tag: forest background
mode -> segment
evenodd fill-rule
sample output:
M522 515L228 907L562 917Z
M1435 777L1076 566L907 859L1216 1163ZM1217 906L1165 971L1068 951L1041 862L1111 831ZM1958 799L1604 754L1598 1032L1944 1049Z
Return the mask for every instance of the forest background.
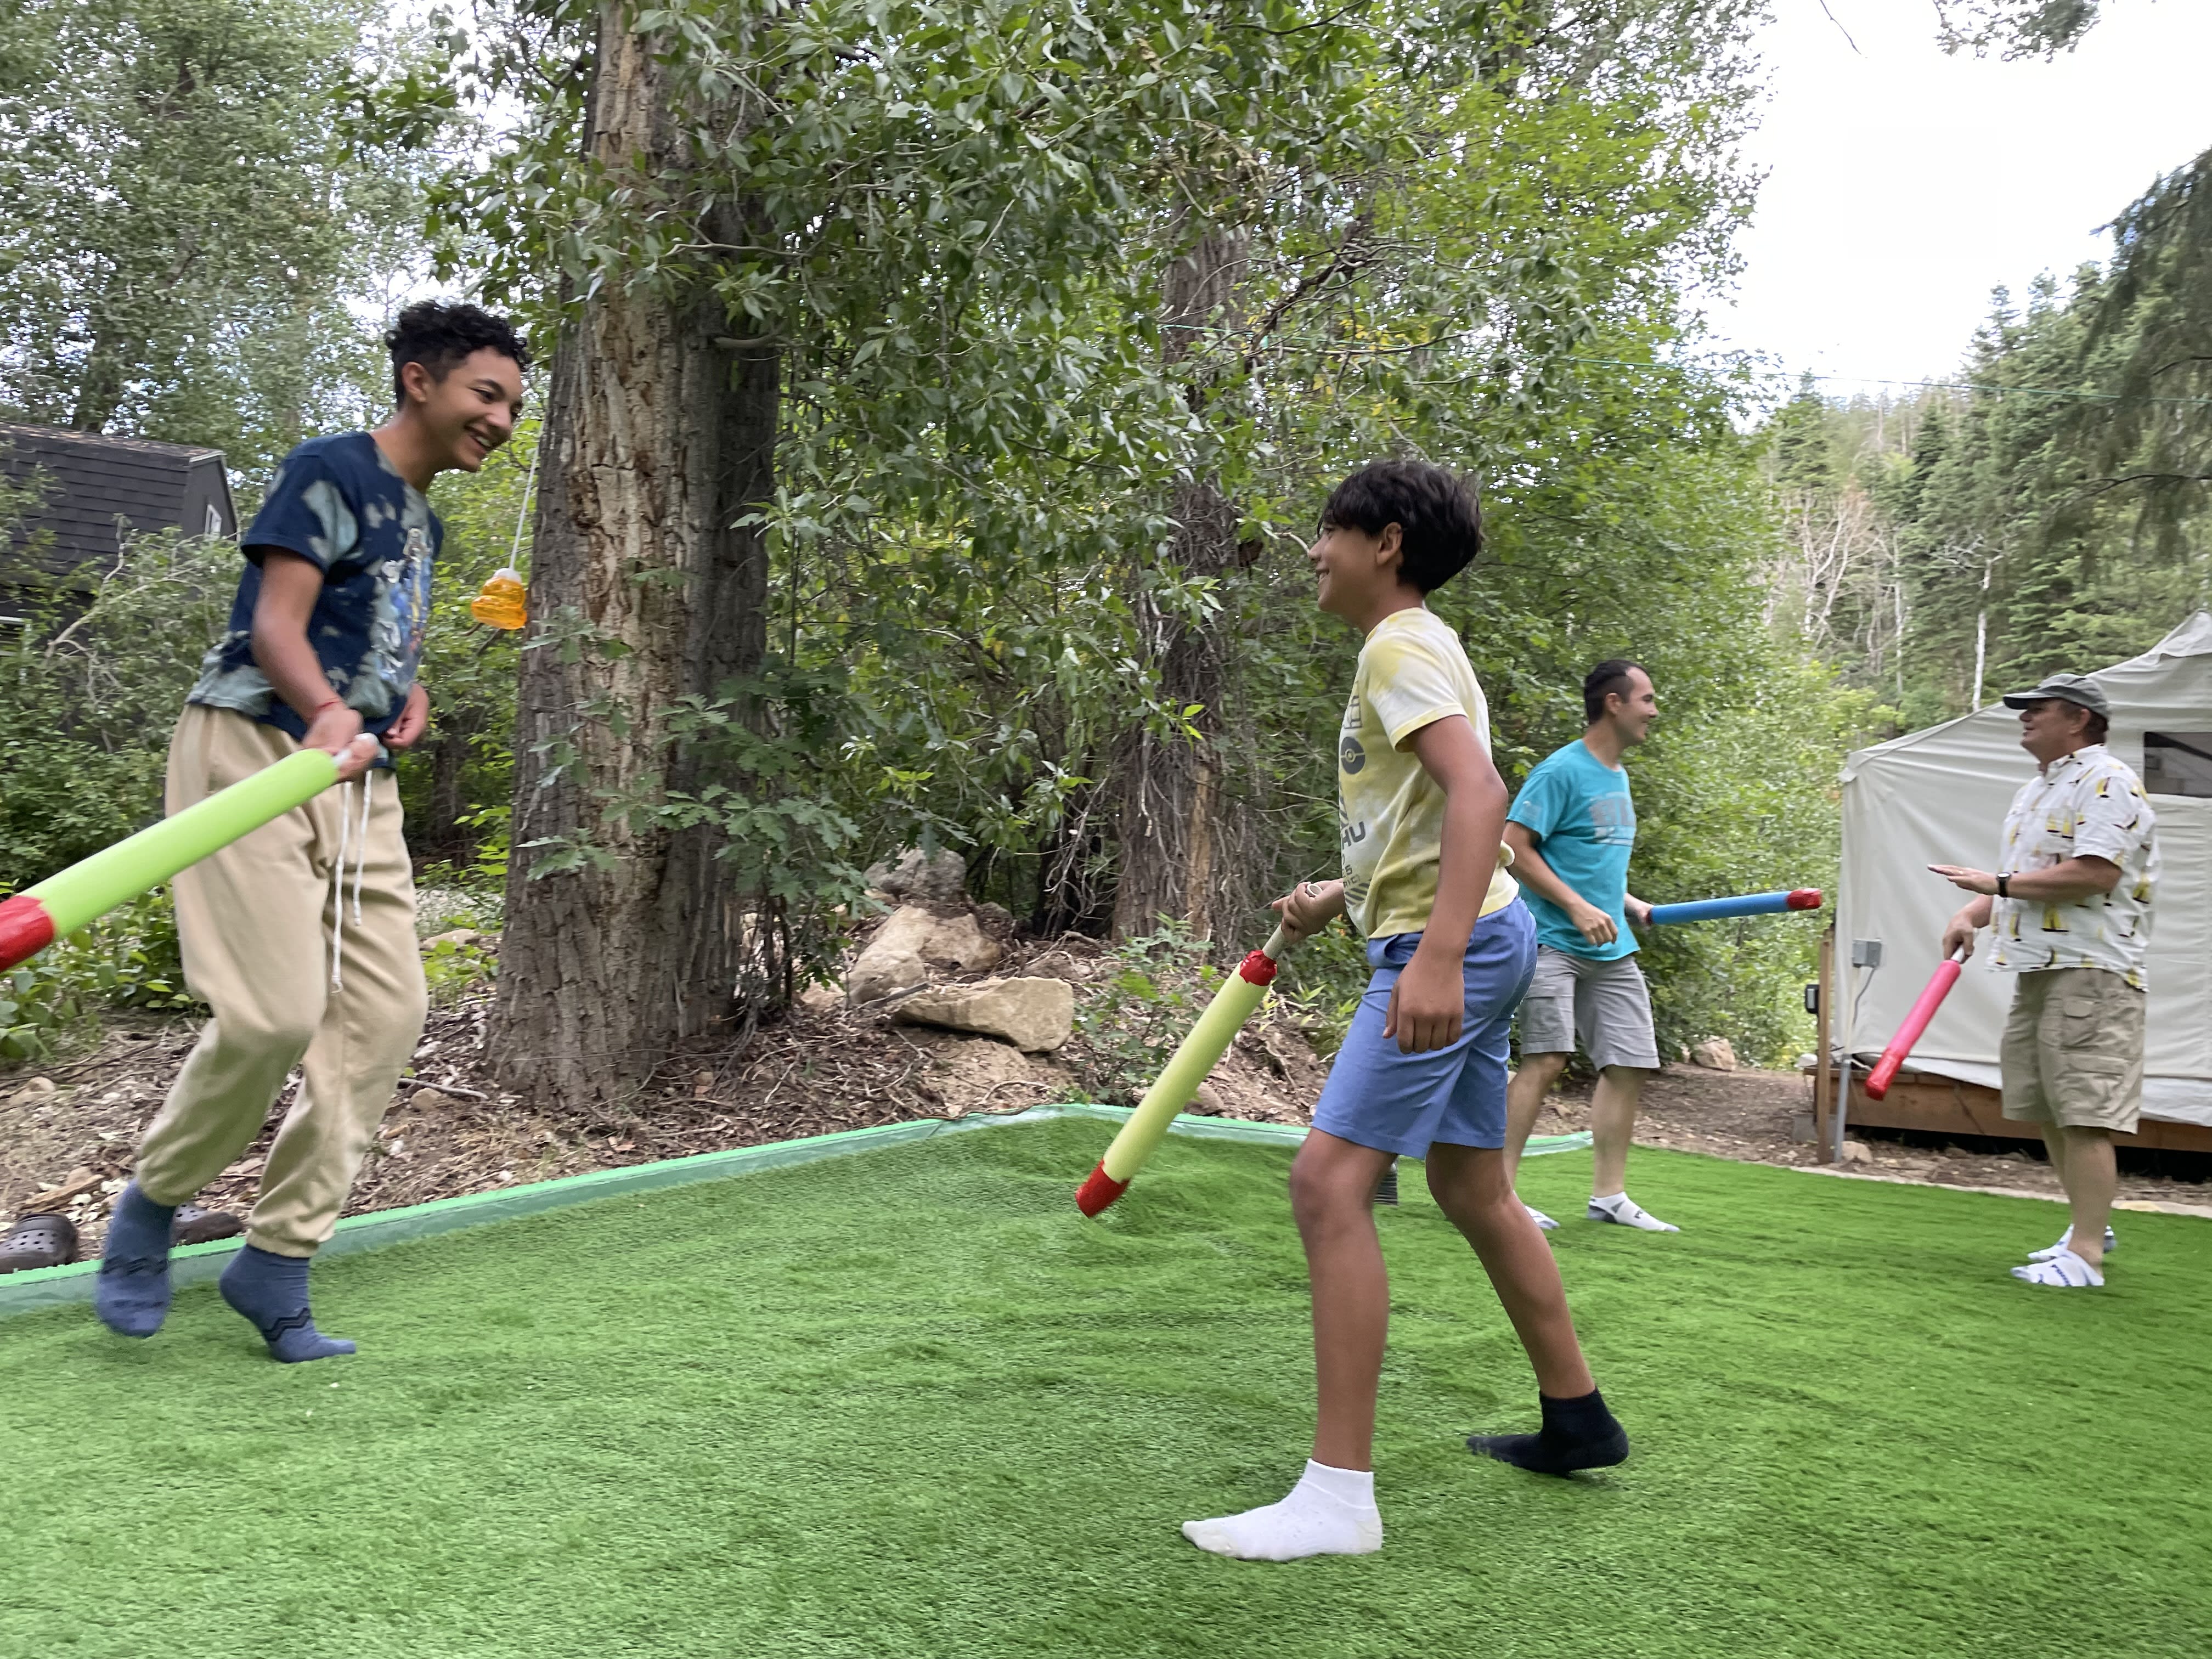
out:
M1378 454L1426 455L1480 481L1492 539L1486 561L1436 596L1489 692L1497 761L1510 783L1580 729L1579 677L1607 655L1650 665L1663 719L1632 763L1642 822L1632 884L1653 901L1834 880L1837 768L1848 747L1970 709L2026 676L2131 655L2212 593L2204 505L2212 347L2207 155L2119 213L2112 259L1996 302L1953 385L1847 402L1703 348L1697 307L1725 284L1755 187L1735 153L1756 94L1756 0L1386 0L1334 9L1175 1L486 5L464 18L289 0L28 0L0 19L0 418L222 447L244 511L291 443L379 419L389 397L377 331L404 296L444 290L514 308L542 348L531 421L480 475L439 481L447 536L424 672L436 724L401 776L423 877L504 917L500 1008L518 1085L582 1102L630 1088L702 1020L763 1018L835 958L871 861L912 844L960 850L975 890L1035 930L1202 940L1224 960L1266 930L1265 899L1334 865L1334 736L1356 642L1315 610L1300 548L1334 480ZM0 882L24 885L153 817L167 730L235 581L235 545L139 538L90 602L16 587L24 624L0 640ZM1815 925L1766 921L1662 932L1645 944L1666 1042L1719 1033L1763 1062L1802 1049ZM19 971L0 1000L0 1048L26 1054L111 1002L184 1003L159 898ZM1953 7L1946 21L1978 50L2051 51L2094 8ZM468 620L477 585L509 561L530 569L535 628L520 641ZM1327 1023L1362 976L1353 941L1303 952L1289 981Z

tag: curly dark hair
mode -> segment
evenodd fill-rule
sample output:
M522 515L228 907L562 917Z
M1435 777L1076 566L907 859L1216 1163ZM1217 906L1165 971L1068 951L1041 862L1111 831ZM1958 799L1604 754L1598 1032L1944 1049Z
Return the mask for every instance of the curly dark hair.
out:
M1437 588L1480 556L1485 544L1478 495L1471 483L1443 467L1425 462L1389 460L1372 463L1344 479L1329 495L1320 520L1323 528L1354 528L1376 537L1392 522L1401 526L1401 578L1425 594Z
M442 381L455 365L481 349L491 348L511 358L525 371L531 362L527 344L507 319L463 301L422 301L407 307L400 313L384 341L392 356L395 402L405 400L400 370L410 362L423 364L434 380Z

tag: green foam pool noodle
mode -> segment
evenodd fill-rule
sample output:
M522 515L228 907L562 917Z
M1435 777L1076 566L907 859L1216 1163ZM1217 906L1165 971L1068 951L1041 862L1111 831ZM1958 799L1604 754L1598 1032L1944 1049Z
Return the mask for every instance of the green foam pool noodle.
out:
M320 749L301 749L250 776L0 902L0 970L14 966L58 938L64 937L206 856L313 798L337 781L337 759Z

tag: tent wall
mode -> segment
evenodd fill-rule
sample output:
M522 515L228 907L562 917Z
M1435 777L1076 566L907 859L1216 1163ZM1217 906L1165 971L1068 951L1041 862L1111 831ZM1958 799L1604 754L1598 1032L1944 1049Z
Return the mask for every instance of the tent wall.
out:
M1925 868L1935 862L1995 868L2005 814L2014 791L2033 774L2033 763L2019 747L2017 714L1999 706L1854 754L1844 773L1835 994L1844 1042L1855 1054L1874 1054L1884 1046L1936 964L1941 930L1964 896ZM2145 1107L2154 1116L2212 1125L2212 800L2154 796L2162 872L2154 903L2149 965ZM2113 705L2112 748L2141 775L2144 731L2212 731L2212 617L2200 612L2148 654L2095 675ZM2013 977L1990 969L1987 937L1914 1053L1914 1068L1993 1086ZM1850 966L1852 940L1881 940L1883 963L1872 972Z

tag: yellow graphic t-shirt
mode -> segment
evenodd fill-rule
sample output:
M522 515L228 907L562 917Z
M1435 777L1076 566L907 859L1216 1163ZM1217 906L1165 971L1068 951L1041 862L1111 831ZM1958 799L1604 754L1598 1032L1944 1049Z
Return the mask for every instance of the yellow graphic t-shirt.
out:
M1486 754L1491 744L1486 699L1456 635L1439 619L1423 608L1392 613L1373 629L1364 644L1341 730L1339 753L1339 811L1346 902L1352 923L1369 938L1419 932L1428 926L1438 885L1445 795L1405 742L1424 726L1455 714L1466 716ZM1480 914L1486 916L1513 902L1519 890L1504 868L1511 855L1503 848Z

